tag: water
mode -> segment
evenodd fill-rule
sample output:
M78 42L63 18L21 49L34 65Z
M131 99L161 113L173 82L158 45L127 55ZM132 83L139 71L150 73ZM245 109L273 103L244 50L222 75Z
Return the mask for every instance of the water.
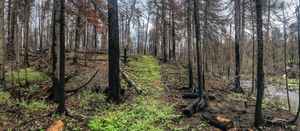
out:
M264 93L265 93L264 97L269 99L273 101L281 102L282 103L286 103L287 106L287 95L286 90L284 85L266 84L265 90ZM292 111L295 112L297 111L298 103L298 91L292 91L294 90L290 91L289 92L291 108ZM249 80L242 80L241 83L241 87L247 91L250 91L252 86L252 82Z

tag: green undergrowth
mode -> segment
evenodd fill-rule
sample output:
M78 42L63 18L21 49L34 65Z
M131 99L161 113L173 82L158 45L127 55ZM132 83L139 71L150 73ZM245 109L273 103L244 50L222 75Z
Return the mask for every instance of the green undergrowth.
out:
M99 54L96 56L96 60L103 61L107 61L108 59L108 55L103 55Z
M279 101L275 101L275 100L273 101L268 98L264 98L262 102L262 108L265 109L270 109L274 108L284 111L289 112L287 107L286 104L283 103ZM257 98L253 95L250 95L238 93L231 93L226 96L226 99L229 101L234 101L245 102L249 100L251 100L255 101L256 99Z
M25 84L26 80L26 76L29 83L32 83L37 81L41 81L48 80L49 78L46 74L42 72L36 71L35 70L30 68L26 68L26 70L24 69L17 70L11 71L6 72L5 75L5 79L9 82L15 81L13 82L16 83L17 83L19 80L21 84Z
M272 83L277 83L283 85L287 84L285 82L285 78L275 77L268 77L266 78L267 82ZM299 87L299 83L298 79L292 78L288 78L288 85L294 88L298 89Z
M77 98L79 101L79 103L80 107L85 108L83 109L88 110L92 108L98 104L105 103L106 99L106 96L104 94L90 91L84 91L83 93L77 96Z
M114 105L110 105L109 109L95 116L90 120L88 125L90 130L111 131L127 130L134 131L146 130L153 131L165 130L168 124L175 116L173 113L173 105L166 102L162 101L160 97L164 89L159 83L160 79L160 67L157 62L153 57L147 56L141 56L135 61L130 61L125 69L129 76L137 83L139 88L143 91L143 94L138 96L134 96L133 100L129 103L125 103L118 106Z

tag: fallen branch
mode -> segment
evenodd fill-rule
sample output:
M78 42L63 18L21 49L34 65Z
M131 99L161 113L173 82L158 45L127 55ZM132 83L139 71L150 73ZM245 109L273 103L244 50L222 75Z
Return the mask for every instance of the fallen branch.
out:
M84 84L78 88L71 90L65 91L66 93L70 93L74 92L74 94L84 87L86 87L93 79L97 74L99 72L99 68L94 75L88 80L90 81L88 81Z
M121 73L122 76L127 83L128 83L129 87L136 87L136 84L133 80L132 81L124 70L120 69Z
M142 92L142 90L140 90L137 88L137 84L132 80L131 80L126 72L120 68L121 74L121 75L127 83L128 83L129 87L133 88L138 94L141 94Z

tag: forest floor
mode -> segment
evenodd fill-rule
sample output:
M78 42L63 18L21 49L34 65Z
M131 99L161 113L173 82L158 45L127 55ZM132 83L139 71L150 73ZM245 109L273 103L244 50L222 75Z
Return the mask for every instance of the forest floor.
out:
M215 96L216 99L208 102L209 106L204 111L196 113L191 117L184 117L181 112L193 99L183 99L182 94L190 91L181 89L187 86L187 70L183 67L174 63L160 64L155 58L148 56L139 56L133 59L130 59L127 65L122 65L122 69L137 85L137 87L130 87L122 78L121 85L125 92L123 104L117 105L106 102L106 96L103 92L108 85L108 64L106 55L94 56L95 60L91 60L87 62L87 66L84 66L84 61L80 59L79 64L73 64L69 59L67 62L66 74L73 76L66 85L66 90L70 90L75 89L88 82L88 84L78 91L67 94L66 106L69 112L69 116L53 114L57 106L57 104L47 100L47 90L52 85L49 73L50 67L46 65L41 66L42 63L32 60L33 66L32 68L10 71L6 73L6 78L7 82L4 86L0 87L0 130L7 129L24 129L29 130L46 129L56 121L62 120L65 125L65 130L106 130L110 131L121 130L204 130L218 130L201 119L202 113L208 113L224 117L233 121L235 126L230 130L250 130L255 129L253 126L254 119L255 97L251 95L234 93L229 90L231 86L225 87L225 81L216 77L211 74L206 74L206 90L209 95ZM285 110L281 104L271 101L265 100L263 104L263 113L266 119L291 119L293 114ZM283 125L279 126L266 124L261 128L264 130L298 130L299 121L297 125ZM25 87L25 72L27 72L27 78L29 82L29 86ZM16 63L10 62L7 68L11 65L16 65Z

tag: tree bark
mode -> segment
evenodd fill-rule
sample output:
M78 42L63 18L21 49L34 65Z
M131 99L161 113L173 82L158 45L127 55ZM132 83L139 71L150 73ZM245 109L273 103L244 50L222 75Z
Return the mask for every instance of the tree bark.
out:
M4 58L5 54L4 52L5 50L5 39L4 35L5 37L4 33L5 35L4 20L4 8L5 2L4 0L0 2L0 83L1 85L4 79L4 75L5 69L4 71L5 56Z
M119 103L121 102L120 83L120 75L119 58L120 54L119 53L119 34L118 15L118 5L117 0L109 0L107 5L111 5L108 8L108 18L109 24L108 23L109 32L109 84L110 92L108 98L110 100L114 102Z
M65 10L65 0L60 0L60 51L59 68L59 81L58 96L59 104L57 110L58 113L61 114L67 113L67 110L65 106Z
M261 107L262 109L262 103L264 92L264 70L263 65L264 61L263 56L264 58L264 45L263 41L262 18L262 0L256 0L256 6L257 24L257 35L258 49L257 58L258 56L257 65L257 95L255 111L255 119L254 124L257 128L259 126L264 122L263 117Z
M285 68L284 66L285 78L285 82L287 97L288 107L289 111L291 109L289 97L289 93L288 80L287 64L287 40L286 25L286 21L285 6L285 1L283 4L283 13L284 21L283 19L284 29L284 64ZM268 42L268 37L267 40Z
M191 14L192 10L191 7L192 9L191 4L192 4L191 1L192 0L188 0L187 7L187 26L188 42L187 40L188 48L188 58L189 74L189 88L191 89L193 88L194 90L193 85L193 75L192 58L191 54L192 50L191 48L193 47L191 45L192 43L191 25Z
M202 98L204 93L204 89L202 84L203 84L201 76L202 71L202 67L201 60L202 59L200 53L201 55L201 34L200 30L201 26L200 21L199 6L199 2L198 0L194 0L194 17L195 25L196 29L195 27L196 39L196 45L197 61L197 74L199 93L200 98Z
M300 61L300 8L299 10L300 6L300 3L299 4L296 11L297 17L297 26L298 24L297 28L298 42L298 58ZM293 123L297 122L300 112L300 104L299 104L298 105L298 109L296 115L293 120L290 121L290 123L295 124ZM299 102L300 100L300 91L298 91L298 104ZM298 69L300 73L300 63L298 63ZM300 82L300 74L298 74L298 79ZM299 87L300 90L300 84L298 85ZM298 1L300 2L300 0Z
M235 67L236 67L235 72L235 87L234 91L237 92L243 92L242 88L240 86L240 37L241 39L240 34L240 0L235 0L235 64L236 62Z

